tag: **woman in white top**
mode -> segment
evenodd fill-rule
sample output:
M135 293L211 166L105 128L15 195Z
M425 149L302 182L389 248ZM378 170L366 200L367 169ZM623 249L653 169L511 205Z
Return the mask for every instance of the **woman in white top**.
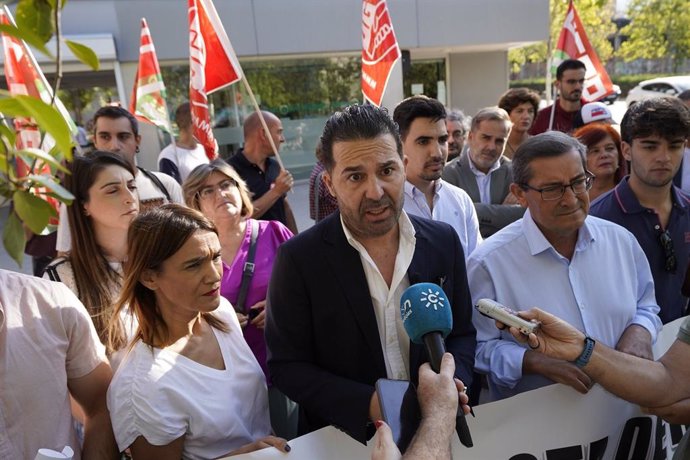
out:
M106 343L108 324L122 284L122 264L127 254L127 230L139 211L139 202L135 179L135 172L130 164L112 153L96 151L87 156L75 158L69 166L70 174L65 177L64 186L76 197L67 212L73 245L69 257L57 259L46 268L44 278L62 282L70 288L86 307L102 342ZM114 348L107 347L108 356L126 345L127 333L111 341Z
M132 308L139 325L133 341L110 386L107 399L116 440L121 451L129 449L133 458L207 459L249 452L271 445L287 453L290 449L285 440L271 436L265 380L262 371L243 337L239 322L230 304L219 295L222 270L219 239L214 225L198 212L178 205L165 205L139 216L131 225L128 241L129 253L122 292L114 316L128 305ZM116 338L121 332L122 322L114 321L110 329Z

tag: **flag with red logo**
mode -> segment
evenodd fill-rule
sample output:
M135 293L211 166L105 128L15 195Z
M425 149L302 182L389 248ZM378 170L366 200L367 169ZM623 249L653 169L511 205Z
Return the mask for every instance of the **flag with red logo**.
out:
M212 131L209 109L208 95L242 79L242 70L226 33L214 6L212 0L189 0L190 64L190 103L192 116L194 137L204 146L207 156L211 159L216 158L218 147Z
M172 134L169 113L166 102L166 92L151 35L145 18L141 18L141 29L139 55L139 60L129 110L138 119L152 124Z
M380 106L393 66L401 55L385 0L363 0L362 15L362 39L363 43L362 54L362 69L361 86L364 97L374 105Z
M4 72L9 92L13 95L21 95L30 96L41 100L47 104L54 103L54 107L60 112L69 126L73 136L77 135L77 128L67 110L57 96L53 102L53 92L30 50L24 41L10 35L2 33L2 43L4 54ZM17 134L15 143L17 149L41 149L47 152L55 145L53 140L48 134L42 142L41 133L34 119L17 117L13 121L15 130ZM32 174L41 175L52 175L50 167L47 163L38 160L33 169L19 157L16 157L17 177L25 177ZM32 193L47 202L57 211L60 204L58 200L48 195L51 191L44 187L31 187ZM4 6L0 11L0 24L14 25L14 21L8 8ZM51 218L49 224L57 224L57 218Z
M583 98L587 101L595 101L614 92L613 85L606 71L589 41L573 3L571 0L569 6L566 17L552 60L552 72L554 73L557 66L566 59L576 59L584 63L586 67L585 83L583 90Z

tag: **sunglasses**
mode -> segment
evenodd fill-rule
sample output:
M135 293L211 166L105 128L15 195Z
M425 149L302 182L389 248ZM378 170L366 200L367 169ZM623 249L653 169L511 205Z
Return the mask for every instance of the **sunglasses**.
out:
M675 254L673 241L667 230L659 234L659 242L664 250L665 260L665 271L675 273L677 266L677 260Z

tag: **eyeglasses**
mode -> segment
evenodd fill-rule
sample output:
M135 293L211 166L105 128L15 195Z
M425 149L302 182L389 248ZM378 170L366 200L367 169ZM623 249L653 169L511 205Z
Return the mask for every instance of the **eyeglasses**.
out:
M595 176L589 172L585 178L575 180L566 185L555 185L539 189L528 185L529 184L521 184L522 189L528 189L539 192L541 195L542 200L547 201L559 200L563 197L567 188L570 187L575 195L579 195L588 191L591 189Z
M659 233L659 242L664 250L665 262L665 271L675 273L677 266L677 260L675 254L673 241L667 230L663 232Z
M215 197L216 189L222 193L227 192L232 188L238 186L237 182L230 178L222 181L214 186L208 186L204 187L197 192L198 197L202 200L209 200Z

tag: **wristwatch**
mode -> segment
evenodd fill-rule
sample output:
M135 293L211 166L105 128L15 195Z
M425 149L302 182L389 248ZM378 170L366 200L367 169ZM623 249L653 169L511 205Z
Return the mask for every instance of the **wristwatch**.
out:
M582 352L578 358L574 362L577 367L582 368L588 364L593 353L595 342L591 337L585 337L584 342L584 348Z

